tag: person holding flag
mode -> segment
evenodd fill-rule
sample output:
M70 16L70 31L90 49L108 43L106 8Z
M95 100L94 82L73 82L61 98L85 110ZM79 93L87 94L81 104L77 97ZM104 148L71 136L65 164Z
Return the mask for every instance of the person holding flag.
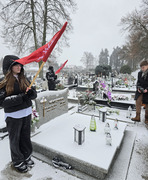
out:
M28 171L28 167L33 167L34 163L31 159L32 150L32 146L30 138L30 133L32 109L32 104L31 100L35 99L37 97L37 93L35 89L33 87L29 88L30 83L27 79L24 74L24 70L23 65L17 62L14 61L18 59L20 59L16 56L8 55L4 57L3 62L3 69L4 77L3 79L0 83L0 106L4 108L6 125L7 125L7 129L9 137L11 155L12 163L12 167L16 170L22 173L24 173Z
M28 171L28 167L33 167L34 163L31 158L32 148L30 137L31 118L32 110L32 104L31 100L35 99L37 96L37 92L32 86L36 78L52 51L57 42L63 33L67 25L67 21L63 26L60 31L58 31L48 43L33 52L28 56L21 58L21 59L16 56L10 55L5 56L3 60L3 69L4 77L0 84L0 106L4 108L5 116L6 123L9 136L11 156L12 160L12 167L19 172L24 173ZM43 61L41 65L32 82L30 83L27 79L24 74L24 70L23 65L33 62L39 62Z

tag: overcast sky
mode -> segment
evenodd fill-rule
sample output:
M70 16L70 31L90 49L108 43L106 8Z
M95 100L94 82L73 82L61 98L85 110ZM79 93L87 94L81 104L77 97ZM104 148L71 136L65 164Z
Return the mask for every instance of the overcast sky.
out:
M77 3L78 9L75 14L72 14L73 24L74 29L72 34L69 35L70 39L70 48L64 48L62 53L60 57L56 60L60 63L62 63L68 59L67 65L83 65L80 61L85 51L90 52L95 56L98 56L101 50L106 48L109 50L109 54L111 54L113 47L120 46L125 43L125 34L121 33L121 28L119 25L121 18L122 17L131 12L135 9L139 9L142 0L75 0ZM12 50L8 49L1 40L0 43L1 56L5 56L7 54L14 54Z
M59 62L63 62L67 59L69 60L68 64L72 64L81 65L80 59L83 55L84 51L91 52L94 56L98 56L101 50L106 48L109 50L109 54L111 54L113 47L120 46L125 43L125 34L121 33L121 26L119 26L120 21L122 17L131 12L135 9L139 9L141 4L141 0L76 0L78 7L77 11L72 17L73 21L74 31L72 35L71 33L70 40L70 48L64 48L62 54L59 58Z

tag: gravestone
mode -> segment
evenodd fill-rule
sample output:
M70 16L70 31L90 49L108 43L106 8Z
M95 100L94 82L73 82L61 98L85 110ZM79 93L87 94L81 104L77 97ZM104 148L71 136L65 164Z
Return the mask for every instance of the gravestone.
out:
M39 122L37 123L37 127L39 127L43 124L58 116L59 116L67 112L68 112L68 101L67 99L68 89L63 89L65 90L53 91L48 91L40 92L35 100L36 106L36 108L39 114Z

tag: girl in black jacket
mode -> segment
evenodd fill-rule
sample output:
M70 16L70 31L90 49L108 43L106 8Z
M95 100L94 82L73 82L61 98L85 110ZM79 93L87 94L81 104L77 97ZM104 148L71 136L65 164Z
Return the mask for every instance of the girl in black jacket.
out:
M8 55L4 57L3 64L3 72L5 76L3 80L0 83L0 106L4 108L5 116L6 123L9 136L11 155L12 160L12 164L15 169L20 172L26 172L28 171L28 167L33 167L34 163L31 159L32 147L30 136L31 117L32 111L32 104L31 100L36 98L37 94L34 88L28 88L30 84L29 82L24 75L24 70L22 65L14 61L15 60L20 59L16 56Z

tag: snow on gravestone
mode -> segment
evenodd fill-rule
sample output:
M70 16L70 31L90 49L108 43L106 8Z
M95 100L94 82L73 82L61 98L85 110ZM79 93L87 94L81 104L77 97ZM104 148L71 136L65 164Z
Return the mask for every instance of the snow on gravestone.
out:
M37 123L37 127L39 127L43 124L58 116L59 116L67 112L68 112L68 101L67 99L68 89L63 89L65 90L53 91L46 91L38 93L36 100L35 98L36 108L39 114L39 122Z

